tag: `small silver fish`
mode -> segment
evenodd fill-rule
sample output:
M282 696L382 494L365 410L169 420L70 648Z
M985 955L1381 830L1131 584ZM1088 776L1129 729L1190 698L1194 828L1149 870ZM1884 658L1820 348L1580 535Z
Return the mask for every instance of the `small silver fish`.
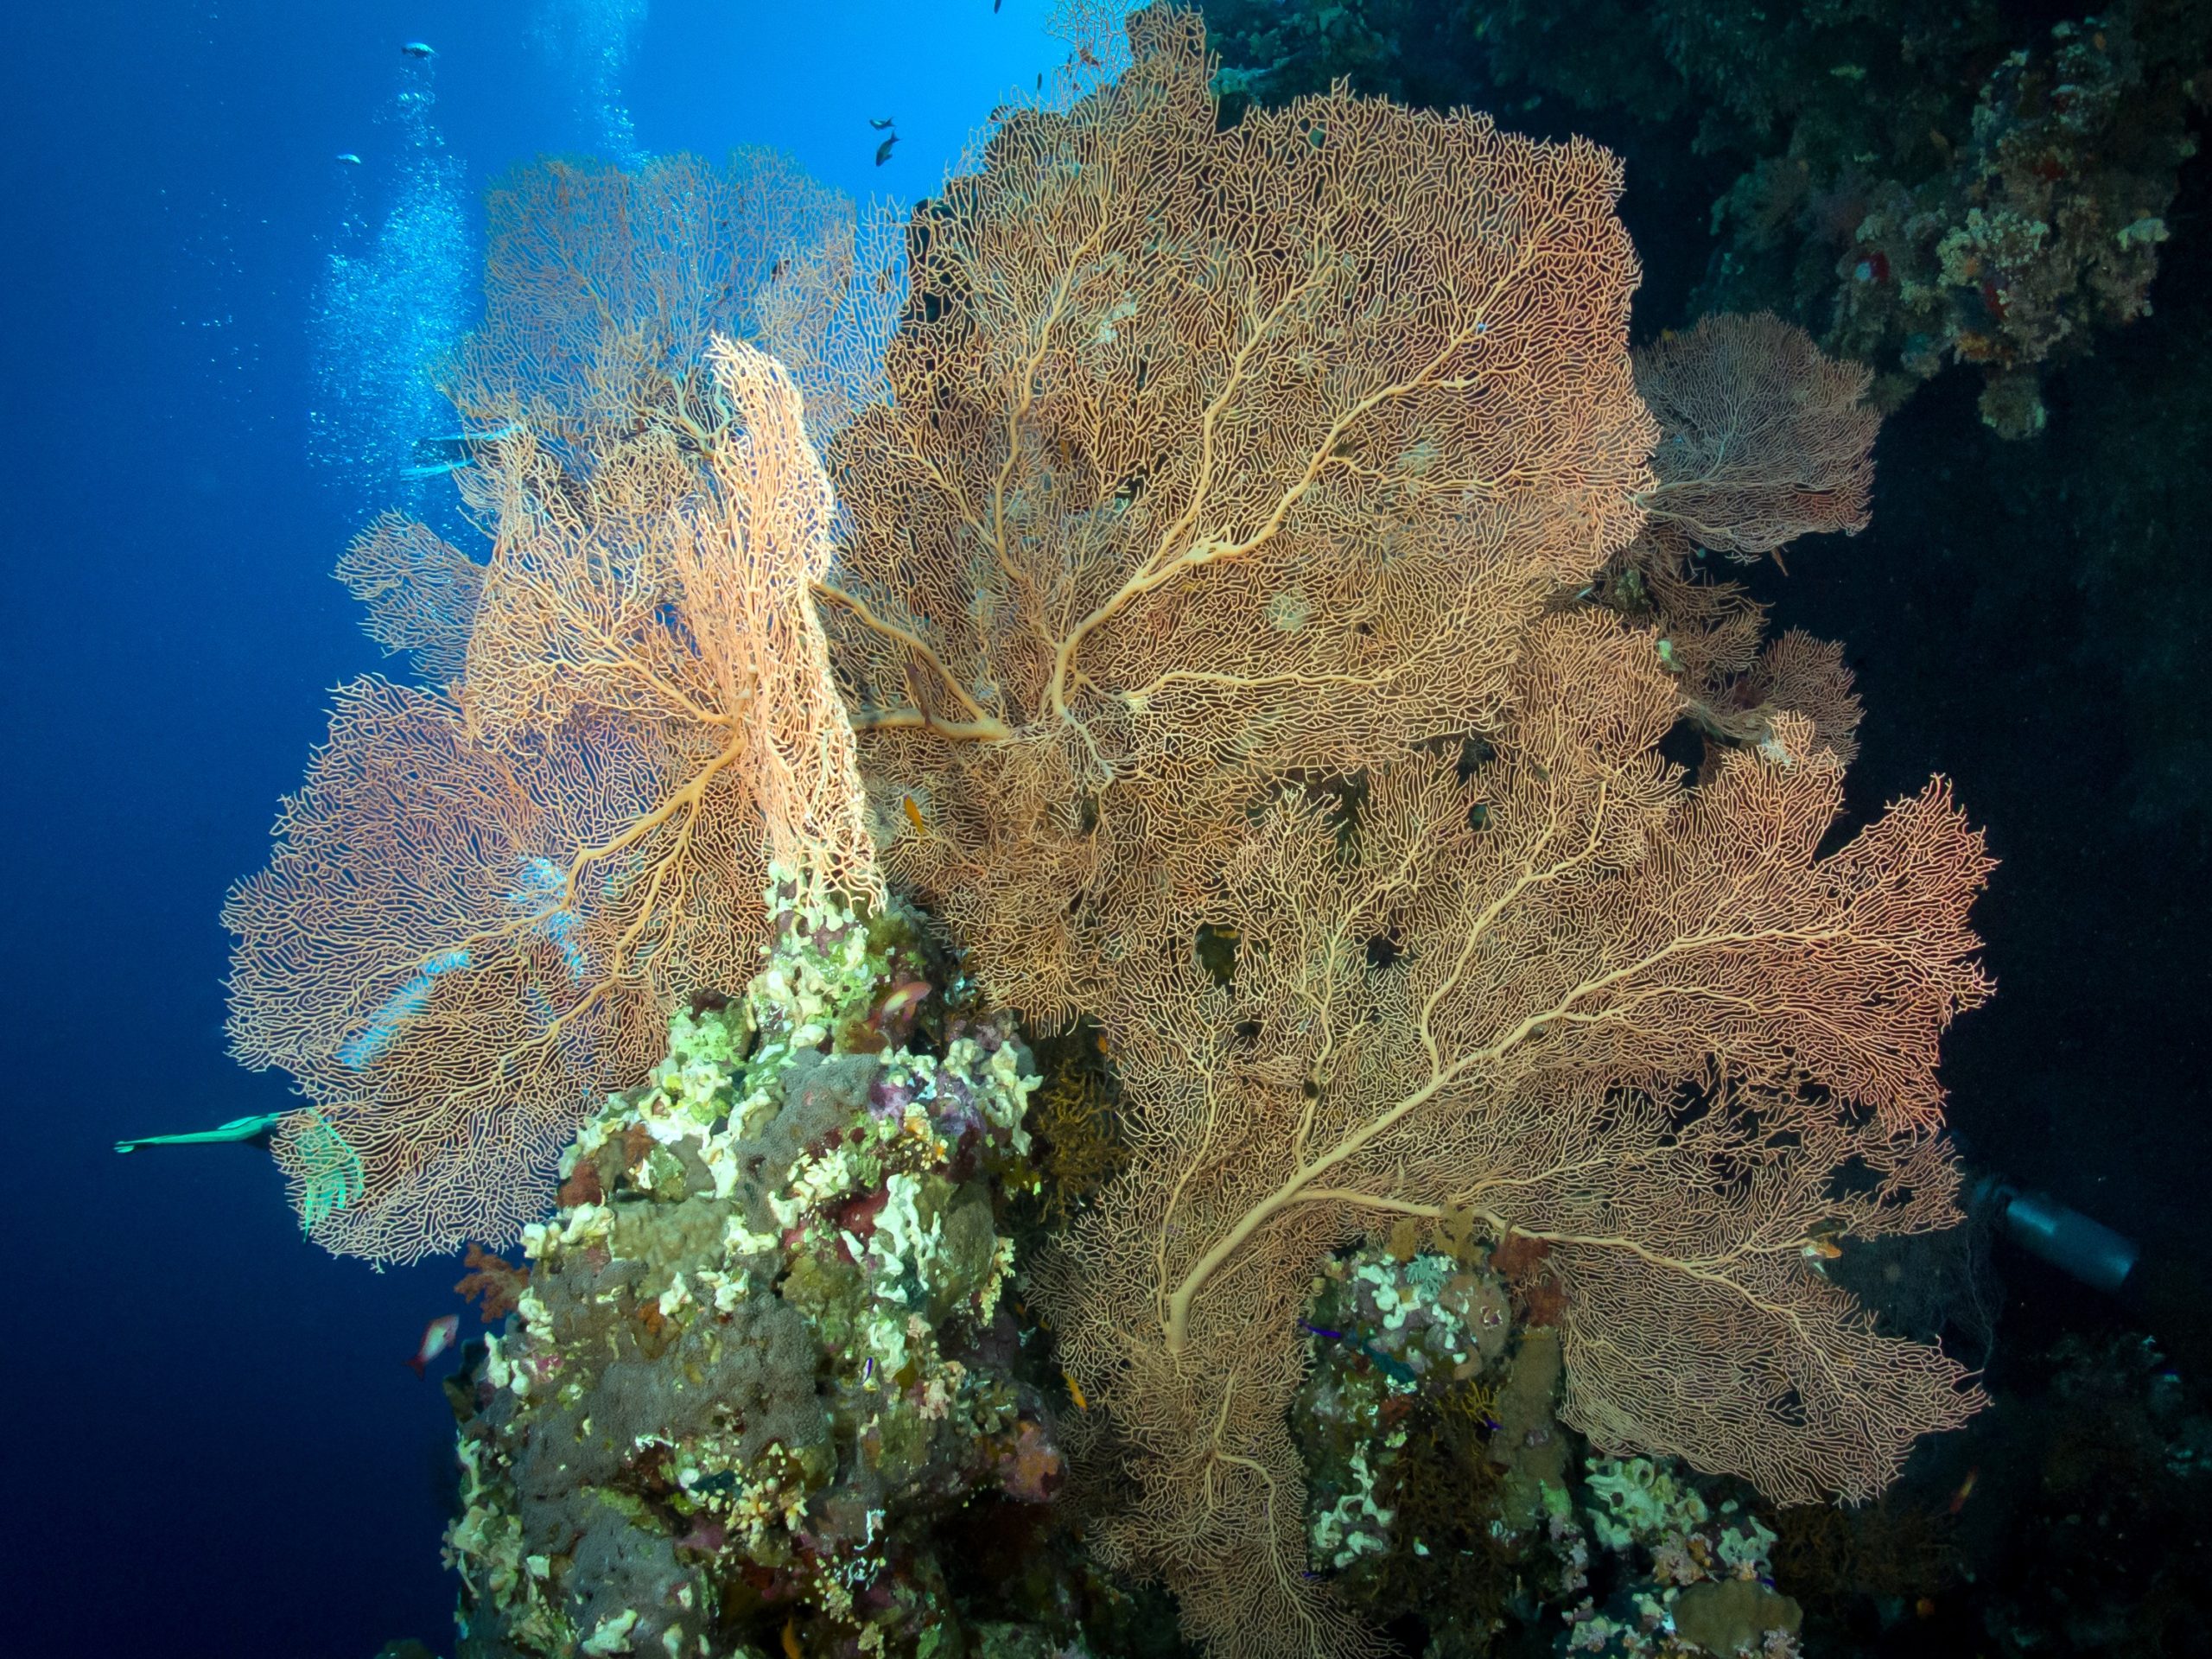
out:
M894 124L894 118L869 118L869 125L874 129L880 131L887 130Z
M362 165L361 156L353 152L343 152L336 155L333 159L339 163L357 167Z
M464 430L444 434L423 435L413 440L418 456L427 459L447 454L473 454L476 446L492 443L516 437L524 430L520 423L511 423L498 428L480 431Z
M427 60L436 55L435 49L427 43L420 41L411 41L403 43L400 48L404 55L418 60Z

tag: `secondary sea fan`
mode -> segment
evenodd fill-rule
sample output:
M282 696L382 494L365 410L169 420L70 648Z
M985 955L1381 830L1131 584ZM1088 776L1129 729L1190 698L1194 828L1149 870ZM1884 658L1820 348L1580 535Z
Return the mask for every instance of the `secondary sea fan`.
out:
M482 575L460 682L442 691L365 679L340 690L329 740L281 816L270 867L232 892L224 918L234 933L232 1032L241 1058L290 1071L315 1107L288 1117L275 1142L315 1236L334 1249L390 1261L509 1236L545 1211L553 1154L586 1111L650 1068L676 997L746 982L757 966L771 868L863 898L880 894L851 747L805 588L828 565L832 500L789 375L753 346L723 341L710 351L715 426L677 433L657 419L578 458L558 457L524 425L486 445L472 467L471 493L495 510L498 550ZM353 1190L327 1193L334 1135L359 1166Z
M674 998L743 984L756 969L770 861L861 897L878 890L845 727L806 589L827 568L833 499L811 446L877 393L883 341L903 294L903 257L885 227L772 152L753 149L717 168L680 156L629 169L553 162L516 171L491 192L485 321L443 372L460 429L427 440L492 543L480 564L423 525L388 514L356 541L338 571L369 607L369 632L391 652L407 651L431 690L365 678L340 691L329 741L282 815L271 866L232 894L233 1045L247 1064L285 1067L315 1105L287 1119L275 1142L307 1224L331 1249L390 1260L508 1236L545 1209L552 1153L606 1094L644 1076Z

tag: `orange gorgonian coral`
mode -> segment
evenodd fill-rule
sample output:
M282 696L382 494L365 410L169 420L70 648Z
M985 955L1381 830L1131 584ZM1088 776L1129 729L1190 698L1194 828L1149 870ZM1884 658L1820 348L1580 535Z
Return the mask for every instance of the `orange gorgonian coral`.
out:
M1567 1375L1561 1415L1606 1448L1679 1455L1700 1469L1741 1474L1779 1502L1878 1491L1918 1435L1961 1422L1979 1401L1940 1351L1885 1336L1807 1259L1814 1238L1925 1231L1954 1223L1956 1174L1938 1137L1937 1038L1955 1013L1986 995L1965 915L1989 862L1941 783L1898 806L1836 854L1815 856L1840 804L1841 765L1795 715L1777 721L1794 761L1734 750L1693 791L1656 753L1677 701L1643 639L1587 613L1539 621L1524 638L1513 712L1470 775L1418 756L1370 769L1353 834L1306 798L1279 799L1222 860L1163 848L1163 879L1192 922L1237 944L1228 983L1187 950L1135 951L1111 1016L1133 1160L1081 1220L1046 1286L1070 1369L1109 1413L1134 1498L1103 1532L1119 1559L1165 1573L1192 1630L1221 1653L1355 1651L1363 1637L1309 1580L1300 1465L1285 1424L1302 1372L1298 1322L1315 1268L1330 1252L1402 1217L1471 1214L1494 1233L1548 1244Z
M1872 472L1869 453L1881 416L1865 401L1872 374L1863 365L1825 358L1805 330L1764 313L1707 316L1682 334L1671 334L1636 355L1636 384L1664 434L1652 460L1656 480L1642 499L1655 530L1747 562L1810 532L1863 530Z
M634 169L550 161L509 175L491 192L486 319L443 373L460 429L435 441L492 550L480 564L423 525L388 514L359 537L339 567L387 651L407 651L432 690L367 679L344 688L304 788L285 804L271 866L232 894L233 1046L244 1061L289 1070L315 1105L287 1120L274 1144L314 1236L334 1249L389 1260L507 1236L545 1209L553 1149L607 1090L634 1084L656 1058L674 997L743 984L754 969L770 861L861 895L879 892L852 757L806 588L827 568L833 501L810 444L877 395L882 346L904 293L903 252L884 227L771 151L739 150L723 168L676 156Z
M1563 1415L1612 1450L1672 1452L1788 1499L1878 1489L1917 1434L1960 1421L1978 1399L1940 1351L1884 1336L1806 1257L1828 1239L1940 1228L1955 1217L1934 1064L1948 1020L1986 995L1966 913L1988 861L1940 780L1823 857L1857 707L1833 652L1787 639L1758 660L1757 611L1711 612L1713 675L1688 688L1649 603L1585 604L1663 537L1751 554L1862 511L1871 424L1850 376L1777 337L1754 363L1713 332L1652 419L1624 343L1635 259L1616 217L1613 158L1334 92L1220 128L1196 20L1158 8L1130 19L1130 67L1077 100L1007 112L971 175L952 180L910 230L913 296L887 353L886 399L858 398L815 464L791 378L747 346L717 345L706 378L583 308L552 396L531 390L531 333L509 327L472 391L465 499L497 533L460 640L443 620L471 578L404 526L382 526L352 561L387 640L460 671L446 691L352 686L266 872L233 895L240 1052L294 1070L317 1105L279 1147L297 1171L338 1138L362 1161L365 1191L317 1228L335 1246L392 1257L505 1231L542 1205L547 1153L586 1103L640 1073L672 999L749 970L771 853L825 882L874 892L875 856L944 918L988 994L1046 1022L1088 1013L1109 1040L1128 1155L1072 1226L1038 1285L1112 1468L1096 1536L1112 1560L1171 1583L1190 1630L1225 1654L1357 1652L1370 1640L1307 1574L1302 1480L1286 1415L1300 1376L1300 1300L1327 1252L1406 1218L1469 1221L1541 1248L1566 1370ZM1697 692L1726 743L1691 784L1658 750ZM817 315L851 301L856 265L830 250Z
M979 174L953 180L915 227L912 305L886 359L893 396L836 437L829 458L847 518L823 613L868 760L889 868L954 925L992 993L1039 1017L1095 1008L1117 958L1188 936L1158 874L1164 844L1224 845L1243 823L1261 778L1344 772L1498 720L1526 618L1545 594L1594 570L1636 532L1652 432L1622 346L1636 258L1613 212L1618 165L1592 144L1538 145L1468 113L1442 118L1350 96L1309 102L1219 131L1197 20L1158 10L1133 18L1134 67L1065 113L1025 110L1001 124Z
M403 1262L474 1238L496 1243L546 1210L554 1152L594 1103L641 1077L661 1052L668 1013L677 996L741 985L755 970L772 861L798 878L880 897L853 753L806 590L829 564L831 498L789 375L753 346L721 341L707 355L718 425L694 433L653 422L576 460L556 460L525 424L483 446L472 467L471 495L495 506L496 551L483 575L461 681L442 691L365 679L345 688L302 791L285 802L270 867L233 890L224 918L235 934L231 1032L243 1060L289 1070L315 1107L288 1118L274 1144L302 1199L334 1133L360 1164L361 1192L334 1210L308 1209L317 1240L344 1253Z
M720 167L688 155L656 158L636 168L551 159L509 172L488 193L485 316L442 378L463 423L480 432L524 421L542 444L579 454L647 419L710 429L719 419L705 356L715 338L746 340L776 355L800 387L817 442L878 394L882 350L904 294L903 251L894 226L881 211L857 215L851 202L772 149L740 148Z
M1660 426L1738 434L1686 473L1646 468L1658 429L1636 394L1624 332L1635 263L1612 209L1619 173L1605 151L1506 137L1480 117L1424 115L1338 92L1218 128L1197 22L1160 8L1131 18L1132 67L1071 109L1017 113L916 225L913 307L887 359L893 397L835 440L830 464L850 525L822 600L890 868L947 917L992 994L1045 1020L1088 1012L1109 1038L1131 1150L1040 1286L1125 1500L1096 1535L1117 1562L1168 1580L1191 1630L1224 1654L1353 1652L1367 1640L1307 1574L1301 1478L1285 1414L1300 1373L1297 1316L1314 1267L1335 1247L1402 1218L1465 1214L1544 1243L1560 1296L1568 1419L1610 1447L1674 1452L1789 1498L1878 1489L1918 1433L1960 1421L1976 1399L1940 1351L1885 1338L1806 1261L1812 1240L1942 1227L1955 1217L1934 1067L1938 1033L1986 992L1965 916L1988 862L1940 783L1825 858L1853 707L1814 652L1792 645L1770 677L1818 683L1830 734L1788 708L1762 709L1762 741L1718 753L1693 788L1657 753L1684 700L1654 631L1576 601L1657 512L1687 512L1732 551L1777 546L1793 500L1862 499L1872 421L1818 354L1726 385L1688 383ZM1791 402L1808 378L1835 394L1815 410Z
M1878 413L1866 402L1870 377L1864 366L1826 359L1802 329L1764 315L1711 316L1634 354L1637 386L1661 426L1652 484L1639 498L1649 516L1643 532L1614 560L1599 588L1605 603L1661 628L1662 660L1677 679L1687 712L1706 735L1725 745L1775 747L1774 715L1797 712L1812 721L1814 741L1849 764L1860 709L1840 647L1796 632L1764 642L1765 613L1738 582L1716 579L1700 563L1707 550L1749 563L1809 534L1855 534L1866 526Z

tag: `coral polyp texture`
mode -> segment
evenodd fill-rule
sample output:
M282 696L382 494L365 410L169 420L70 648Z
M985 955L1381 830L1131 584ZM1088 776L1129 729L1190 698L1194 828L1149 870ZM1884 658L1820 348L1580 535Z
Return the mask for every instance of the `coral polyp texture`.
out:
M1000 1021L970 1021L932 1006L927 1044L913 1033L931 988L904 918L817 903L784 912L762 972L738 998L678 1008L663 1059L642 1086L608 1102L565 1153L560 1209L524 1233L531 1271L514 1319L461 1380L464 1511L448 1533L448 1559L462 1574L462 1653L473 1657L627 1653L719 1656L768 1650L780 1630L804 1652L926 1652L957 1629L934 1529L980 1497L1041 1507L1060 1484L1062 1460L1037 1390L1011 1376L1018 1338L1007 1301L1014 1247L994 1228L994 1180L1022 1169L1028 1056Z

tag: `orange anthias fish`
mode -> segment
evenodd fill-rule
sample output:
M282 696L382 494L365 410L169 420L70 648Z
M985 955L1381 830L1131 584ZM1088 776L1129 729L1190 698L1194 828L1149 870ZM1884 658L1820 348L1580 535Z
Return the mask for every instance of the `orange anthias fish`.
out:
M932 992L932 988L926 981L906 979L899 982L887 996L882 1006L881 1018L887 1020L911 1014Z
M426 1368L441 1355L455 1344L460 1322L458 1315L448 1314L430 1320L423 1330L416 1354L404 1362L420 1376L426 1375Z

